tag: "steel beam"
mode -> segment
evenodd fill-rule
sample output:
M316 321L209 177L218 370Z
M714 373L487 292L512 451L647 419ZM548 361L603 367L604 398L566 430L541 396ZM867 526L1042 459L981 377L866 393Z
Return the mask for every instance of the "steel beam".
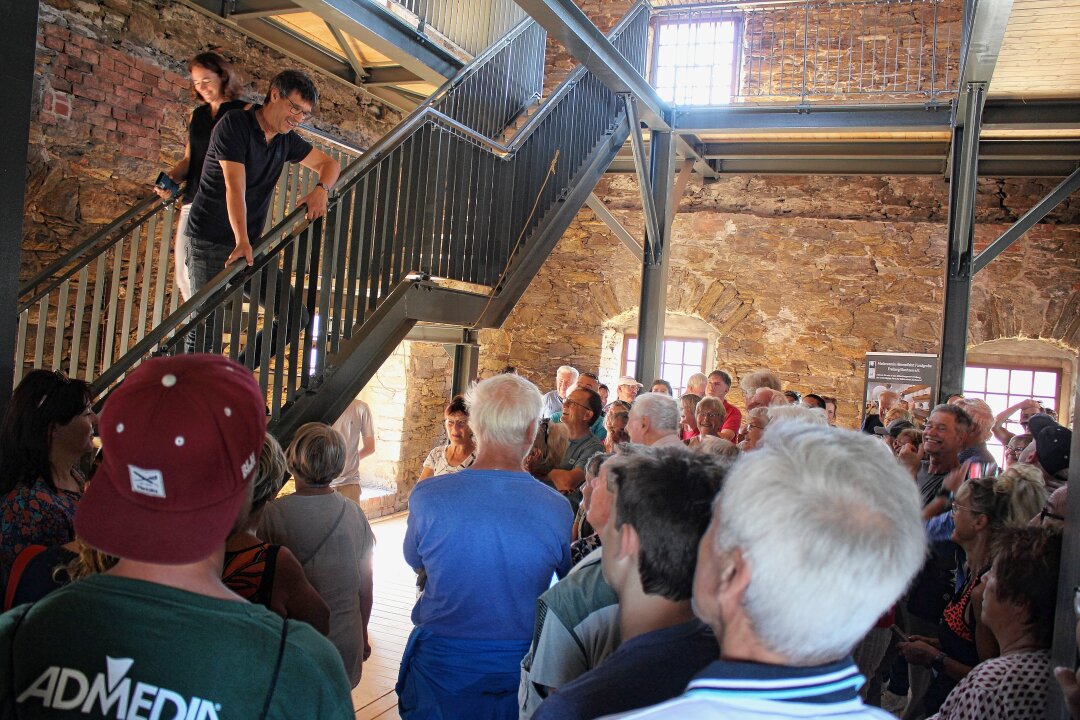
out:
M1075 589L1080 582L1080 524L1076 520L1080 515L1080 493L1071 493L1072 497L1068 497L1065 513L1067 520L1062 531L1062 548L1058 582L1052 650L1052 667L1076 668L1077 656L1076 628L1077 619L1074 607ZM1068 720L1070 716L1058 682L1051 682L1046 717L1063 720ZM1072 457L1077 457L1080 452L1080 434L1075 430L1080 427L1080 385L1074 383L1072 399L1073 429L1070 452ZM1072 487L1077 487L1080 482L1080 462L1071 462L1068 480Z
M961 60L959 84L960 92L953 109L953 126L963 126L972 119L973 112L981 115L982 105L976 107L965 101L965 94L973 87L982 85L984 90L991 82L1014 0L965 0L965 19L971 19L965 24L968 29L963 38L961 50Z
M436 325L418 324L408 332L405 339L410 341L432 343L447 345L455 345L467 342L469 330L461 327Z
M647 185L651 198L651 203L658 212L656 232L647 234L643 265L639 310L636 376L642 384L649 383L660 374L665 323L670 255L669 244L672 215L670 211L674 180L675 160L673 134L653 131L652 135L650 173Z
M1050 211L1062 202L1080 186L1080 167L1037 203L998 238L975 257L973 261L972 273L977 273L990 262L1021 237L1032 227L1043 219Z
M453 360L452 388L451 397L464 394L470 384L476 380L478 375L478 362L479 356L478 333L472 330L466 330L466 338L469 342L461 343L445 347Z
M967 336L974 247L975 201L977 178L977 161L980 111L985 97L985 84L974 83L963 94L968 107L961 111L966 123L954 129L953 133L946 270L938 388L938 401L943 401L948 395L962 391L966 360Z
M545 28L549 36L558 41L581 63L613 92L631 94L639 101L641 118L654 130L670 130L670 109L647 80L640 74L572 0L516 0L517 4Z
M899 131L946 131L950 128L949 105L903 105L803 106L719 106L679 108L674 113L673 125L675 132L705 135L734 130L750 130L758 132L782 132L863 131L872 132Z
M429 82L440 84L455 73L464 65L462 61L398 18L387 10L368 0L293 0L302 8L317 15L327 23L351 35Z
M684 159L680 165L671 196L668 211L672 221L679 211L680 202L695 166L692 160Z
M623 243L639 262L643 262L644 252L641 244L610 211L600 198L593 193L586 199L586 204L597 216Z
M405 68L397 66L382 66L380 67L365 67L366 78L364 82L365 87L393 86L403 84L423 82L423 79Z
M353 85L359 85L361 81L347 61L331 53L321 46L313 43L267 18L252 18L226 22L266 45L281 52L297 61L310 67L335 76ZM201 5L207 0L199 0Z
M363 81L366 85L368 74L365 69L362 61L353 50L346 37L338 28L328 23L324 23L338 44L347 62L351 68L358 83Z
M32 108L31 103L34 80L34 67L37 36L38 2L4 2L5 40L0 45L0 72L7 98L0 111L0 117L5 134L5 151L0 159L0 249L5 260L0 275L0 306L5 310L0 316L0 418L5 413L13 390L15 362L22 363L23 358L16 358L17 315L15 311L19 295L19 277L26 179L26 161Z
M654 171L649 164L645 149L636 100L632 95L627 94L622 96L630 127L630 137L638 179L644 215L647 238L652 238L651 242L647 240L644 247L644 261L650 265L650 246L656 246L663 236L660 231L660 222L652 184Z
M1072 100L1012 101L1002 100L988 100L984 109L982 123L983 131L1002 130L1069 129L1080 129L1080 101Z
M233 0L229 4L219 3L226 5L223 9L225 16L235 20L265 17L303 12L297 5L289 0Z

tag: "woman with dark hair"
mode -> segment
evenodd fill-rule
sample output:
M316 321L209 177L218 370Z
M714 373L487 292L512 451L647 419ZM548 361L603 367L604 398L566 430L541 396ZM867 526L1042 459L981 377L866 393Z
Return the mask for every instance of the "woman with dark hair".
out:
M74 539L73 518L83 491L85 479L79 467L81 460L94 451L93 438L97 417L91 407L88 383L73 380L58 372L36 370L27 374L13 393L0 433L0 588L5 587L15 557L29 545L61 545Z
M229 62L215 52L205 52L192 57L187 64L193 86L193 99L204 102L192 112L188 127L188 137L183 158L165 174L176 183L184 182L183 206L179 211L174 249L174 257L176 285L185 301L191 296L191 287L186 265L188 240L187 227L190 204L197 191L204 161L214 126L227 111L246 108L244 101L236 99L242 89L239 74ZM170 190L155 185L155 192L165 200L172 195Z
M457 472L471 466L476 457L476 446L472 432L468 424L468 412L463 396L455 396L446 407L444 413L444 421L448 442L432 449L425 460L419 480L424 480L433 476Z
M993 562L990 572L986 575L981 620L992 632L1000 648L1000 655L979 664L952 690L932 720L985 720L989 719L1040 720L1048 716L1047 702L1052 666L1050 652L1053 637L1055 610L1061 553L1061 535L1044 528L1005 529L995 540Z

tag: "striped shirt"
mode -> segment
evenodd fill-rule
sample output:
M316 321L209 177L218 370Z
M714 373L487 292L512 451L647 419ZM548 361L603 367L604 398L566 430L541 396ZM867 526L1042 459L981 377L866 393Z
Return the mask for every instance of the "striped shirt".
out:
M690 720L723 718L727 720L763 720L769 718L841 717L845 720L892 720L893 716L878 708L863 705L857 691L865 681L849 657L841 661L815 667L788 667L745 662L715 661L694 678L680 697L643 710L611 717L640 719L669 718Z

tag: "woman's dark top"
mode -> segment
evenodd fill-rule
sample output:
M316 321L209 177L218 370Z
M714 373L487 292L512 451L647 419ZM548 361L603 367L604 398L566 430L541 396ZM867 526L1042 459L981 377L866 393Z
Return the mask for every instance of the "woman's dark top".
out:
M9 579L3 602L3 612L22 604L36 602L55 590L69 583L70 577L66 568L78 555L60 544L46 548L40 545L29 545L16 558L14 570Z
M188 142L190 149L189 164L184 193L184 202L191 202L198 188L204 162L213 128L226 112L237 109L243 109L247 103L241 100L233 100L222 103L216 117L211 117L210 104L204 104L196 108L192 113L188 129Z
M948 657L972 668L979 663L975 637L976 623L973 606L971 602L973 590L981 583L982 577L991 568L987 565L969 576L965 583L945 607L938 629L938 637L941 643L941 649ZM959 681L953 679L943 672L938 672L935 676L925 696L924 708L928 716L937 712L946 698Z
M276 559L281 546L267 543L260 543L234 552L226 551L222 576L224 584L239 595L253 603L260 604L269 608L271 600L276 568Z

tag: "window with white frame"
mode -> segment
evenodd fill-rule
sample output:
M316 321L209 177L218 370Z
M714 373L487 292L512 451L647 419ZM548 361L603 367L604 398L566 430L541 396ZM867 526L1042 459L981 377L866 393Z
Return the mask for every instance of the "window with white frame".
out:
M1027 398L1032 398L1038 401L1045 407L1056 411L1061 381L1061 371L1051 368L1040 368L973 364L966 367L963 393L964 397L983 399L990 407L995 415ZM1003 445L995 438L991 437L987 444L989 451L994 455L999 466L1003 466ZM1015 413L1004 427L1015 435L1026 432L1019 424L1019 413Z
M738 89L739 43L741 20L731 16L695 16L691 18L659 19L655 29L653 59L653 84L661 98L676 105L719 105L729 103Z
M705 366L707 341L701 338L665 337L662 346L660 378L671 383L675 397L684 394L688 379L692 374L704 372ZM633 335L625 335L622 374L634 376L636 371L637 337ZM653 378L646 378L646 382L651 382ZM642 391L650 390L647 385Z

